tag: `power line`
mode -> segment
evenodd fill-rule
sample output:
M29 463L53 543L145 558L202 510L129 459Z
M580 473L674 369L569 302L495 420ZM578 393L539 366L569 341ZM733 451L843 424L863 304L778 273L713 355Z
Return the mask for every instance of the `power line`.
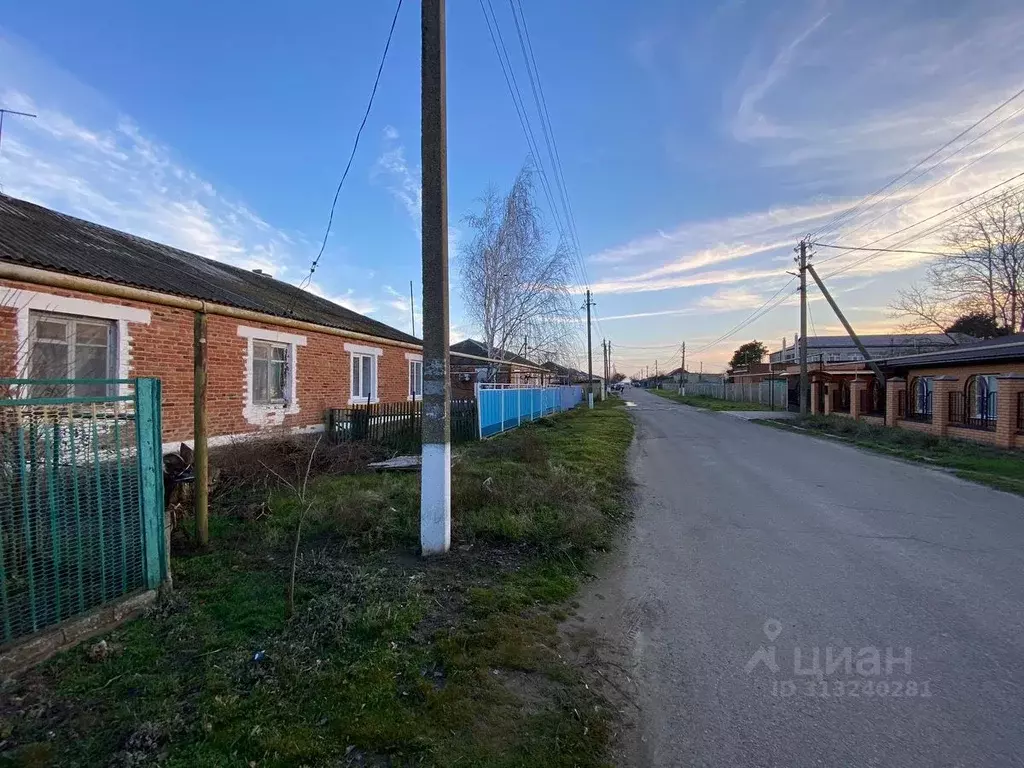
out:
M517 82L510 58L498 25L497 18L490 0L479 0L480 5L495 52L527 142L529 152L537 162L542 184L552 216L560 233L564 230L544 167L539 161L539 145L530 122L528 113Z
M946 256L950 254L933 251L931 251L891 248L874 248L850 246L845 246L815 242L812 245L816 247L836 249L847 251L867 251L891 253L904 253L939 256ZM817 264L824 263L838 257L838 256L818 261Z
M1024 183L1007 190L1003 193L990 200L984 200L977 205L939 222L923 232L916 234L896 244L897 248L928 236L957 221L983 208L1020 191L1024 190ZM879 254L875 253L858 260L831 273L825 277L830 278L843 273L859 265L876 258ZM969 202L971 198L959 205ZM887 239L890 235L879 239ZM830 257L827 261L837 257Z
M341 178L336 188L324 237L319 251L312 263L308 274L298 288L303 288L311 282L312 277L325 250L331 230L336 207L340 193L352 166L362 133L366 124L377 92L383 69L390 47L403 0L398 0L395 12L392 19L389 31L366 108L354 140L352 148Z
M892 208L888 209L866 222L859 225L854 229L844 233L844 237L849 238L888 215L889 215L917 199L940 184L958 174L1024 135L1024 131L1021 131L963 165L937 179L907 199ZM997 128L1004 123L1024 111L1023 106L1008 117L980 135L959 150L945 158L944 162ZM901 187L901 190L935 168L940 163L937 163Z
M862 250L877 243L895 236L945 214L991 192L996 189L1024 176L1024 171L996 184L991 187L960 202L950 206L932 215L904 227L891 233L875 239L856 250ZM827 262L839 257L838 255L817 262L819 265ZM987 204L993 201L987 201Z
M1024 87L1012 96L1004 101L970 126L951 139L910 168L891 180L878 190L862 199L857 205L845 212L839 214L824 225L813 232L811 237L816 237L833 230L849 219L868 201L880 194L924 164L943 150L961 138L1008 104L1024 94Z
M689 353L693 355L702 353L734 335L747 326L769 313L788 299L788 295L783 295L781 299L777 299L793 282L797 278L792 278L771 297L746 318L724 334L713 341Z

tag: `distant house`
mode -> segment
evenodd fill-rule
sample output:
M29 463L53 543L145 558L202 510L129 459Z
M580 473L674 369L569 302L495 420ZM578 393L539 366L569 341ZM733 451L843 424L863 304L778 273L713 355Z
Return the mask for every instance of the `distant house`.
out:
M884 358L942 350L960 345L974 343L979 340L971 336L957 333L951 334L934 333L930 334L883 334L863 335L859 337L872 358ZM832 363L863 360L863 356L848 335L835 336L807 336L808 361L814 363ZM784 338L780 350L770 353L769 362L774 364L799 363L799 339L795 336L793 344L787 346Z
M552 372L516 353L501 349L494 350L492 355L488 355L487 346L482 342L472 339L467 339L450 346L450 370L452 397L459 399L466 399L474 397L476 382L525 385L539 385L549 383Z
M552 361L542 363L542 367L546 369L550 372L552 377L549 383L562 385L573 384L585 384L591 379L587 372L569 367L563 366ZM593 376L593 382L598 383L603 379L595 373Z
M927 352L876 359L886 379L884 387L864 363L852 362L816 366L810 370L811 397L809 406L812 412L838 414L941 436L992 444L1005 448L1024 448L1024 333ZM789 377L797 379L796 366L789 366Z
M208 406L210 435L214 444L272 427L290 430L316 430L323 422L325 409L353 404L416 400L422 395L422 360L420 339L258 271L245 270L0 194L0 375L52 379L125 379L131 377L156 377L162 379L163 439L168 443L190 439L193 429L193 329L196 312L207 314ZM110 395L105 384L72 384L67 395Z

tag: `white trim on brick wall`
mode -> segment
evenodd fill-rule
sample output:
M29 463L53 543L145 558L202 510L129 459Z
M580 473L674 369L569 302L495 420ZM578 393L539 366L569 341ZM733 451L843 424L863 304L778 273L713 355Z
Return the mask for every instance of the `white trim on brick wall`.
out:
M344 346L345 351L358 354L381 356L385 353L382 348L349 343L345 343Z
M116 321L117 364L116 379L128 379L131 370L129 322L149 324L151 320L151 311L118 304L73 297L68 297L22 289L15 289L5 298L4 305L16 308L17 350L26 350L30 342L30 312L36 311ZM18 353L16 363L17 376L24 379L27 375L28 355ZM128 385L119 385L119 392L123 395L129 394Z
M350 343L344 343L344 350L349 353L349 358L348 367L350 379L348 405L374 404L379 402L379 383L380 363L379 358L385 354L382 348ZM357 398L351 397L352 356L354 355L374 356L376 359L374 367L374 395L368 400L362 397Z
M286 415L294 415L300 413L297 389L297 347L307 345L307 336L240 325L237 328L237 335L246 339L246 354L244 364L244 396L242 413L247 423L262 427L281 425ZM256 404L252 403L253 379L253 340L284 344L288 346L288 389L285 403L277 404Z

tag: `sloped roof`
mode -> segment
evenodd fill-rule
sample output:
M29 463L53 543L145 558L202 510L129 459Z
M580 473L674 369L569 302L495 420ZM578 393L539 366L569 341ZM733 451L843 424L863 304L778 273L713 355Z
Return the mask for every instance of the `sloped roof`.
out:
M974 337L959 333L948 334L938 333L929 334L875 334L859 335L861 342L867 347L890 347L899 348L920 346L933 347L951 347L960 344L971 344L977 341ZM855 348L855 344L848 335L834 335L832 336L807 336L807 344L809 348Z
M948 365L1014 359L1024 359L1024 334L1013 335L977 341L973 343L939 351L908 355L876 360L887 367L901 368L922 367L937 365Z
M538 367L537 364L517 354L506 351L497 348L492 356L488 356L486 345L479 341L472 339L467 339L450 346L451 351L487 358L490 357L506 362L527 366Z
M406 333L279 280L51 210L10 196L0 195L0 261L196 299L284 318L299 320L397 341L420 344L420 340Z

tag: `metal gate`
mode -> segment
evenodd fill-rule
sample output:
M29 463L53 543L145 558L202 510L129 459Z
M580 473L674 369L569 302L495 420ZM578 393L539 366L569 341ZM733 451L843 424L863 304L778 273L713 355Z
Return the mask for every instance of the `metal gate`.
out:
M163 523L163 502L159 380L46 380L0 379L0 644L5 644L57 624L141 589L157 587L166 576Z

